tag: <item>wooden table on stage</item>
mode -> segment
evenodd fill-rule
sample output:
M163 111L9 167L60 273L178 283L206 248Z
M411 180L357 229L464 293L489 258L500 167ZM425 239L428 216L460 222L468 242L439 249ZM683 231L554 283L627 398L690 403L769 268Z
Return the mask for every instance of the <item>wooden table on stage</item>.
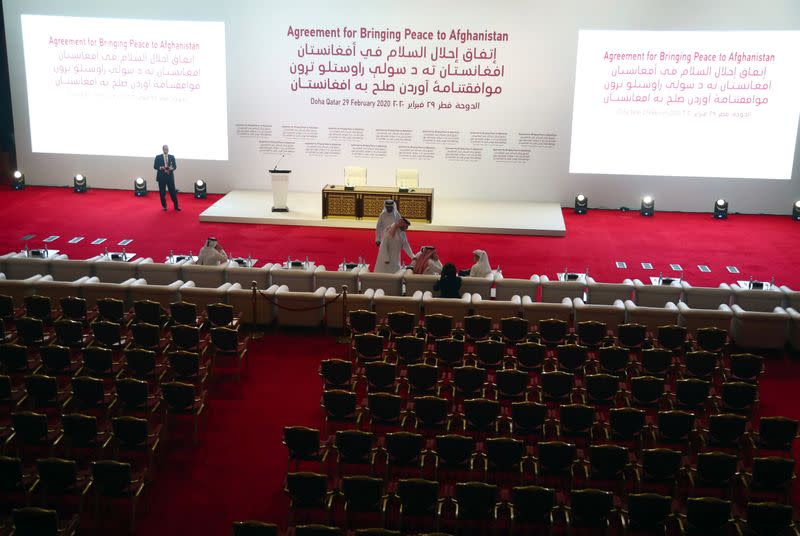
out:
M326 185L322 191L322 218L349 218L353 219L372 218L377 218L383 210L385 200L390 199L394 200L399 211L406 218L413 221L424 221L428 223L432 222L433 188L414 188L401 192L398 187L356 186L346 191L344 185Z

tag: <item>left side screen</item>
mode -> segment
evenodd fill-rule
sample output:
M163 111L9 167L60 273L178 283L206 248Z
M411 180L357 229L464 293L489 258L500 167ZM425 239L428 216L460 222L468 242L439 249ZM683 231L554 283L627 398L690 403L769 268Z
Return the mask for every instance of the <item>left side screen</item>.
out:
M225 43L224 22L121 19L28 15L21 17L32 152L45 153L142 157L152 156L164 142L185 159L228 160Z

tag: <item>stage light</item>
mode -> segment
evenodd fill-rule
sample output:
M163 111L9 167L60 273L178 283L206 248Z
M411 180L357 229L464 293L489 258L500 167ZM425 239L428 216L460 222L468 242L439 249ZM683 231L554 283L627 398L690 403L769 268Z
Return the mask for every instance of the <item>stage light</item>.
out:
M794 203L792 212L792 216L793 220L798 221L800 221L800 200L799 200Z
M139 197L143 196L147 194L147 185L146 181L141 177L137 177L134 181L134 190L135 196Z
M652 217L655 211L654 206L654 200L651 196L647 195L642 198L640 210L640 214L643 216Z
M207 183L202 179L197 179L194 184L194 197L198 199L202 199L206 198L207 192Z
M17 170L13 173L12 180L12 188L15 190L21 190L25 188L25 176L21 171Z
M73 179L73 186L74 192L79 193L85 193L88 189L87 185L87 181L86 177L81 174L76 174Z
M720 198L715 202L713 215L715 219L726 219L728 215L728 202L725 200Z
M586 214L588 211L588 198L583 194L579 194L575 197L574 206L574 212L577 214Z

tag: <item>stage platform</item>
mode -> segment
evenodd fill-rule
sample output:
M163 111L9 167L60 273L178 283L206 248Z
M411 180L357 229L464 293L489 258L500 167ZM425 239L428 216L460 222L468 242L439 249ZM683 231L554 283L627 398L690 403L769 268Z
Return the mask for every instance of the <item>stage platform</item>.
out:
M559 203L503 201L451 200L439 198L434 198L433 223L412 222L413 229L426 231L551 236L564 236L567 232ZM289 213L271 212L273 201L271 191L244 190L233 190L200 214L200 222L215 222L353 228L374 228L375 219L354 220L333 218L323 219L321 193L290 192L288 200Z

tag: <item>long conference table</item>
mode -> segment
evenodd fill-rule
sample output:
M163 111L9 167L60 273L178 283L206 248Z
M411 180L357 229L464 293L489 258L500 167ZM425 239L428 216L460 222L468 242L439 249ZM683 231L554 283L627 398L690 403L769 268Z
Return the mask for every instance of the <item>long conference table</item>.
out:
M322 218L347 218L352 219L377 218L383 210L385 200L390 199L394 200L402 216L414 221L432 222L433 194L433 188L413 188L401 191L398 187L358 186L346 189L343 185L326 185L322 191Z

